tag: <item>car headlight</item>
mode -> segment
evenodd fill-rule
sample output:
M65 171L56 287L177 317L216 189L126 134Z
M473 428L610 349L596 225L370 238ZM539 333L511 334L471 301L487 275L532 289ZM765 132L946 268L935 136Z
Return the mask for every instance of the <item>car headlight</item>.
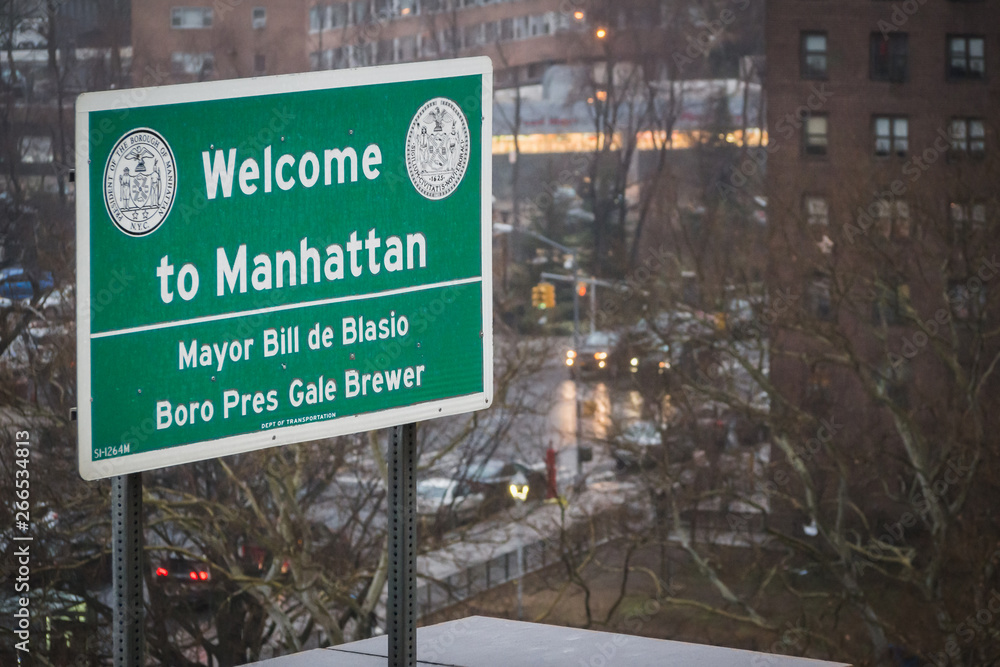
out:
M598 352L594 354L594 358L598 360L602 360L606 359L608 355L607 352Z
M567 358L565 361L566 365L571 367L572 366L574 365L574 359L572 358Z
M576 351L574 350L568 350L566 353L566 357L569 359L575 359L577 355Z
M630 361L630 365L633 367L637 367L639 362L638 358L633 357Z

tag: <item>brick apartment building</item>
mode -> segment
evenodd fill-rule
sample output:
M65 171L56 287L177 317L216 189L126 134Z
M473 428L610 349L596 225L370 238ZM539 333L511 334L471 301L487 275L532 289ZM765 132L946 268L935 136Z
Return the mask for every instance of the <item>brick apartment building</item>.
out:
M891 416L928 424L948 413L943 382L958 366L976 372L976 355L996 354L996 341L983 333L996 324L1000 281L991 262L1000 244L998 199L1000 172L1000 7L994 2L919 0L895 3L866 0L769 0L766 23L767 93L769 138L767 176L771 292L790 294L795 307L790 309L783 334L772 339L772 377L783 392L814 413L849 416L843 442L867 438L894 440ZM956 362L949 371L945 358Z
M153 65L170 70L165 84L438 59L458 56L489 55L494 59L498 85L539 81L547 64L570 60L585 54L588 42L577 37L587 27L586 13L574 3L557 0L537 0L478 2L471 0L369 0L318 3L312 0L257 0L251 3L182 3L177 0L134 0L132 19L136 77Z

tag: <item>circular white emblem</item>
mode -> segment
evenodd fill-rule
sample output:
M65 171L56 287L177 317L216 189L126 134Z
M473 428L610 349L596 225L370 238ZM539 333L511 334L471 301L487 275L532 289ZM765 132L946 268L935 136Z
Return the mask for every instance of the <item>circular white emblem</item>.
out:
M117 227L129 236L144 236L156 230L170 212L176 194L176 170L174 156L167 142L156 132L147 128L140 128L129 132L120 139L109 156L104 173L104 197L107 211Z
M418 192L426 198L433 200L443 199L455 191L463 178L469 162L470 150L470 134L465 116L456 103L446 98L439 97L430 100L420 107L413 119L407 133L405 151L407 170L411 181Z

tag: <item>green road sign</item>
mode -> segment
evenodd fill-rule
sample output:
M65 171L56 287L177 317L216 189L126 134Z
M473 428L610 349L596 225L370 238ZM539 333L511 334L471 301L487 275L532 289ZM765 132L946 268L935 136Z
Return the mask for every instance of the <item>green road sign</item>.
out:
M493 400L490 243L492 66L486 57L462 60L85 94L77 104L77 171L79 460L81 476L93 479L486 408Z

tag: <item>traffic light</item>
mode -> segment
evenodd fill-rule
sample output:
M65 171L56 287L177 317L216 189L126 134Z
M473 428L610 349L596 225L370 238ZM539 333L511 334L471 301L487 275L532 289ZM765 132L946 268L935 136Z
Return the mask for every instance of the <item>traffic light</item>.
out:
M577 282L577 294L581 297L585 297L587 293L587 284L584 282Z
M539 285L542 289L543 302L544 308L554 308L556 304L555 299L555 285L546 282Z
M542 282L532 288L532 307L542 309L555 308L555 288L552 283Z

